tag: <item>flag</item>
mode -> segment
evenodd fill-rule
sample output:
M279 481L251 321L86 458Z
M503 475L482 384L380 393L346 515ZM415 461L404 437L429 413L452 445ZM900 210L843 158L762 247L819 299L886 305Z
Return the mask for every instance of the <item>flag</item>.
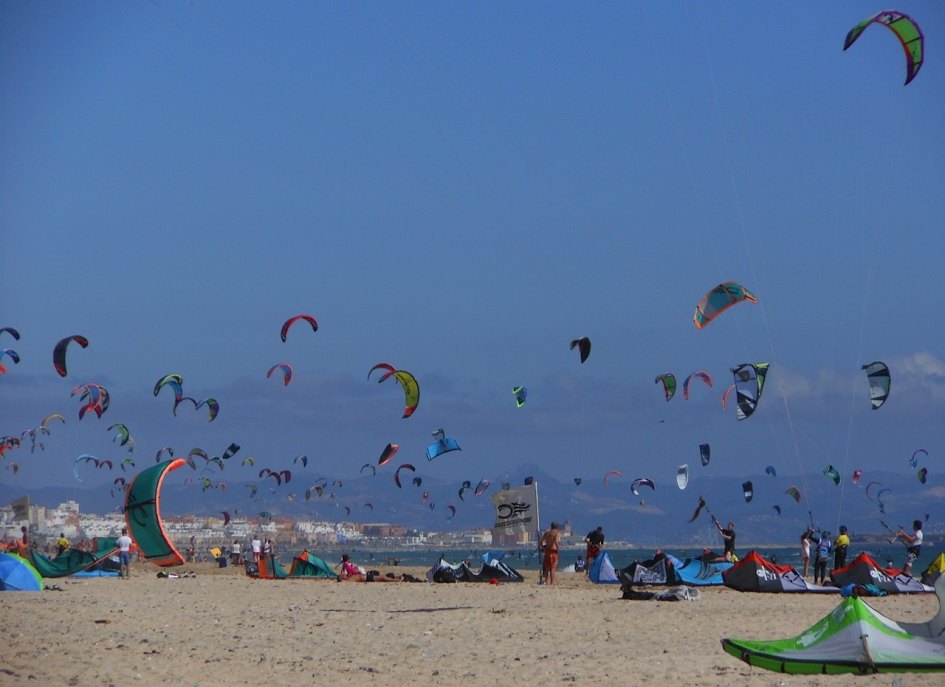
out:
M519 488L498 491L491 495L496 511L493 535L499 535L529 533L537 531L539 527L537 481Z

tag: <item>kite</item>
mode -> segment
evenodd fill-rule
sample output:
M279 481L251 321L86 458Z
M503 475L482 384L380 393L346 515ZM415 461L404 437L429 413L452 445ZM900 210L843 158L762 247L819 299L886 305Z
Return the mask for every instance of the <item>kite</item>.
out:
M456 440L445 436L445 431L441 428L433 432L434 442L430 444L426 447L426 455L428 460L432 460L441 455L448 452L461 449Z
M703 466L708 466L710 462L710 445L706 443L702 443L699 447L700 456L701 462Z
M576 477L573 479L575 486L580 486L582 482L582 478L580 477ZM503 483L503 489L509 488L505 486L508 483Z
M904 50L906 59L906 80L904 85L908 85L917 75L923 63L924 39L922 32L917 23L910 16L895 10L884 10L871 17L860 22L849 31L845 38L843 50L847 50L871 24L875 23L883 25L890 29L900 41Z
M84 349L90 344L86 337L79 335L73 335L60 340L55 346L53 352L53 362L56 372L62 377L66 377L68 373L66 365L66 350L69 344L73 341Z
M800 503L801 499L801 494L797 487L792 485L785 490L785 494L789 495L794 499L796 503Z
M226 527L229 523L231 518L229 512L225 511L221 511L221 513L224 517L224 519L223 526Z
M520 408L524 406L526 401L527 393L526 387L522 386L516 386L512 388L512 392L515 397L516 407Z
M186 461L182 458L177 458L171 461L157 464L145 469L134 478L126 492L124 511L126 519L132 538L137 544L142 555L156 565L164 567L184 564L184 559L168 536L163 525L160 514L160 493L163 480L168 473L183 466Z
M655 491L655 485L651 479L647 478L636 478L632 483L630 487L631 492L635 495L639 495L638 487L645 486L649 487Z
M753 498L753 486L751 481L747 481L742 484L744 496L746 503L751 501Z
M116 423L109 427L107 431L117 430L117 435L113 438L113 442L121 439L119 446L125 446L130 441L130 433L127 427L121 423Z
M224 452L222 456L222 460L227 460L234 456L237 452L238 453L241 447L235 443L231 443ZM222 464L221 467L222 470Z
M457 510L455 506L451 504L447 506L447 510L451 511L450 512L450 516L448 518L450 521L457 511ZM432 509L432 505L431 503L431 507Z
M865 489L865 495L866 495L868 499L873 500L873 499L870 495L870 488L874 485L880 485L881 487L881 482L877 481L870 481L872 482L868 483Z
M891 379L888 367L882 362L878 361L863 365L861 369L866 370L869 381L872 409L879 409L885 402L888 397L890 389Z
M622 473L618 470L611 470L605 474L603 481L604 486L607 487L609 486L609 477L614 476L622 477Z
M702 509L706 507L706 502L702 496L700 496L698 502L697 506L692 516L688 521L690 523L694 522L700 514Z
M375 370L382 369L387 371L385 374L381 375L377 382L381 383L396 372L396 369L391 365L387 363L378 363L369 370L368 376L368 380L370 380L370 376Z
M491 483L488 479L482 479L477 485L474 491L474 496L480 496L487 491Z
M416 472L416 468L412 465L408 463L406 463L399 466L395 472L393 477L394 481L398 488L402 488L400 477L400 470L407 469L412 472Z
M374 506L371 502L367 502L363 504L363 507L369 510L373 511L374 510Z
M382 382L392 375L399 382L404 391L406 404L404 413L402 418L408 418L414 413L419 403L420 392L418 383L412 374L403 370L397 370L384 375L377 381ZM374 366L371 371L380 367L387 370L391 367L385 363Z
M765 468L765 473L773 477L776 477L776 472L775 468L771 465L770 465Z
M831 465L826 466L822 473L833 481L835 485L839 485L841 481L841 477L839 472Z
M461 488L459 489L458 494L459 498L464 501L464 496L465 491L472 489L471 481L465 480L462 484Z
M743 286L735 282L724 282L710 290L702 299L696 307L694 315L694 324L699 329L703 329L720 314L731 307L743 301L757 302L757 298Z
M667 402L671 400L675 393L677 384L675 377L672 373L664 373L659 375L655 379L655 383L659 383L662 382L663 386L664 395Z
M414 477L412 480L412 484L417 487L418 487L422 485L422 478L420 477Z
M313 316L305 314L301 314L290 318L286 320L281 329L281 341L286 342L289 330L294 324L296 322L300 320L304 320L310 324L313 331L314 332L318 330L318 323Z
M684 400L688 400L689 396L689 389L690 381L695 377L703 380L710 389L713 386L713 382L710 376L705 371L698 371L689 375L685 380L683 384L683 396Z
M729 385L723 393L721 401L722 403L722 407L723 411L727 410L727 404L728 398L731 392L736 388L734 383Z
M732 369L735 381L737 402L736 415L738 420L743 420L753 414L760 400L769 364L765 363L744 363Z
M928 457L928 452L924 449L920 448L915 451L912 456L910 460L910 466L914 468L917 467L918 461L917 455L921 453Z
M11 327L4 327L0 329L0 334L9 333L15 340L19 340L20 336L19 332L15 329Z
M54 413L47 416L42 420L41 425L42 427L47 428L50 421L56 419L65 424L65 417L58 413Z
M581 337L581 338L570 341L570 351L578 347L580 355L580 360L582 364L587 360L591 350L591 340L587 337Z
M202 406L206 405L209 410L209 414L208 421L212 422L216 418L219 411L219 404L215 398L208 398L203 400L202 400L196 404L195 410L199 410Z
M361 468L360 473L363 473L366 468L371 470L371 472L372 476L376 475L376 467L369 463L365 463Z
M284 386L287 386L291 380L293 375L293 368L289 363L281 362L283 363L278 363L270 368L267 373L267 378L271 378L274 371L278 369L281 369L283 376L283 380Z
M0 360L2 360L3 355L7 355L9 357L13 360L14 364L18 364L20 361L20 356L15 350L11 349L2 349L0 352Z
M80 475L78 471L80 462L89 463L93 463L96 468L100 467L100 460L91 454L85 453L80 455L74 460L73 473L78 482L85 484L85 480Z
M168 386L174 390L175 398L175 402L179 402L183 396L182 386L183 382L182 376L176 373L172 373L166 375L157 381L153 390L153 394L156 398L164 386Z
M862 469L855 469L852 475L852 483L857 485L859 481L862 474Z
M921 484L925 484L927 480L927 475L928 471L927 468L923 467L917 471L917 477Z
M689 474L688 464L678 465L676 479L677 485L680 490L685 490L688 484Z
M773 505L772 508L776 511L779 516L781 515L781 509L779 505Z
M384 449L378 461L378 465L382 466L387 464L397 452L400 449L399 444L389 443Z

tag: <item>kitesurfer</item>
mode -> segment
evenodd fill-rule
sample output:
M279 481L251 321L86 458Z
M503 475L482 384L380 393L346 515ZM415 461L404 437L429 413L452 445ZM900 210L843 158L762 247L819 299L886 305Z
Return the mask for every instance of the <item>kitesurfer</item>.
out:
M735 544L736 540L735 527L733 522L729 522L725 528L722 528L721 524L716 521L716 525L723 539L724 545L723 554L726 560L730 562L736 562L738 559L735 550Z
M605 542L605 537L601 526L598 526L596 529L588 533L584 540L587 544L585 557L586 561L585 569L588 573Z
M903 571L907 575L911 575L911 566L921 553L921 548L923 541L922 524L922 520L915 520L913 523L914 534L909 534L900 528L897 533L897 537L903 541L907 547L907 551Z
M824 584L827 572L828 560L832 544L829 531L825 530L821 532L821 536L817 543L816 555L814 571L814 580L815 584Z
M803 577L806 578L809 573L810 561L810 553L811 539L814 534L813 529L807 528L801 537L801 556L803 563Z
M560 533L556 522L552 522L549 530L544 533L539 542L539 547L544 551L543 562L543 579L545 584L553 585L555 581L555 574L558 563L560 538Z
M847 550L850 543L850 539L848 535L846 526L840 525L838 537L833 541L834 551L834 569L839 569L845 567Z
M128 527L123 527L121 531L121 535L116 542L119 548L120 577L126 579L130 578L130 563L131 547L133 542L130 536L128 536Z

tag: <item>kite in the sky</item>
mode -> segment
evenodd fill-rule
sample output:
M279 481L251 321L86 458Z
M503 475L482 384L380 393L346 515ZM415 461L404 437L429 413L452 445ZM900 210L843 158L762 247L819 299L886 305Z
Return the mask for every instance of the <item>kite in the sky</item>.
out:
M474 496L480 496L487 491L491 483L489 479L481 479L477 485L474 491Z
M849 31L845 39L843 50L847 50L871 24L875 23L883 25L890 29L896 36L904 49L906 60L906 76L905 85L909 84L917 75L922 65L924 56L924 38L921 30L916 22L909 16L896 10L884 10L867 19L860 22Z
M655 379L655 383L659 383L662 382L664 394L666 401L670 401L675 393L677 385L675 377L672 373L665 373L658 375Z
M647 478L636 478L632 483L630 487L631 492L636 495L639 495L638 487L644 486L648 486L651 490L655 490L655 485L651 479Z
M516 386L512 388L512 392L515 398L516 407L520 408L524 406L526 401L527 395L527 391L526 387L522 386Z
M858 484L859 481L862 474L862 469L855 469L852 474L852 480L853 484Z
M400 384L403 389L405 396L405 410L402 418L408 418L414 413L419 403L419 398L420 394L418 382L411 373L402 370L398 370L392 375Z
M721 401L723 411L727 410L727 406L728 398L732 391L736 388L734 383L729 385L723 393Z
M868 499L873 500L873 498L870 494L870 489L875 485L881 486L882 483L878 481L872 481L867 484L865 490L865 494Z
M459 499L464 501L464 493L467 491L472 489L471 481L467 480L464 480L458 492Z
M371 471L372 476L376 475L376 467L372 465L369 463L365 463L361 468L360 473L363 473L365 469L370 469Z
M920 483L925 484L927 480L928 471L926 467L923 467L918 470L917 475L918 480L919 479Z
M796 486L791 485L785 490L785 494L789 495L794 499L796 503L800 503L801 499L801 494Z
M156 398L164 386L169 386L174 391L175 397L175 401L180 401L183 396L182 386L183 382L182 376L176 373L172 373L164 376L157 381L153 390L153 394Z
M694 522L698 518L700 514L702 509L706 507L706 502L702 496L700 496L698 502L697 506L692 516L688 521L690 523Z
M213 398L208 398L200 401L196 404L195 410L198 410L205 405L208 407L209 412L208 421L212 422L218 415L220 407L218 401Z
M398 488L402 488L400 478L400 474L401 470L406 469L412 472L416 472L416 468L412 465L408 463L404 463L398 467L394 474L394 481Z
M839 471L831 465L829 465L823 469L823 474L833 481L835 485L839 485L841 481L841 477Z
M573 479L575 486L580 486L582 482L582 478L580 477L576 477ZM503 483L503 488L506 488L505 483Z
M743 286L735 282L724 282L710 290L703 298L696 307L694 315L694 325L700 329L704 328L721 313L740 302L746 301L757 302L756 297Z
M433 432L434 442L430 444L426 447L426 455L429 461L445 453L456 450L461 450L461 448L456 440L445 436L445 431L441 428Z
M622 473L618 470L611 470L605 474L603 481L604 486L607 487L609 486L609 480L611 476L622 477Z
M876 361L862 366L862 369L866 371L869 380L872 409L878 409L884 404L888 397L890 389L891 381L890 373L888 367L882 362Z
M60 340L55 346L53 352L53 362L57 373L62 377L66 377L68 373L66 365L66 350L70 343L74 342L84 349L90 344L86 337L79 335L73 335Z
M777 474L775 468L771 465L770 465L765 468L765 473L775 478Z
M753 485L751 481L747 481L742 484L743 490L744 498L746 502L750 502L753 498Z
M928 452L924 449L920 448L915 451L914 452L910 460L910 466L914 468L917 467L918 461L918 454L922 453L928 458Z
M293 375L293 367L288 363L282 362L274 365L267 371L267 378L272 378L273 372L279 369L282 371L284 386L287 386L291 380Z
M708 466L710 462L710 445L707 443L703 443L699 445L700 459L703 466Z
M678 465L676 479L677 485L681 491L687 487L689 479L689 471L688 464Z
M384 449L378 461L378 465L382 466L388 463L397 452L400 449L399 444L393 443L389 443Z
M591 340L587 337L581 337L581 338L570 341L570 349L572 350L577 347L579 350L580 356L580 360L582 364L586 361L589 356L591 349Z
M689 390L690 382L695 378L701 379L710 389L713 385L713 381L709 374L700 370L689 375L685 380L683 384L683 396L684 400L688 400L689 396Z
M778 505L773 505L772 507L777 513L780 517L782 510L781 512L781 507Z
M760 401L769 363L744 363L732 369L736 391L737 401L736 416L738 420L743 420L752 415Z
M309 323L313 332L318 331L318 323L313 316L305 314L300 314L286 320L281 329L281 341L286 342L289 330L298 320L303 320Z
M0 336L4 333L9 333L15 340L19 340L20 336L19 331L11 327L4 327L0 329Z

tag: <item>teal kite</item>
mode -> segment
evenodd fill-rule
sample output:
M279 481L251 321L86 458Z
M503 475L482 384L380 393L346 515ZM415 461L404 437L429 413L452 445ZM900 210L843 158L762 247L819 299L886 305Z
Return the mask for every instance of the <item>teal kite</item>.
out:
M720 314L735 305L744 301L757 302L757 298L745 287L735 282L723 282L712 289L703 297L696 307L694 315L694 324L699 329L703 329Z

